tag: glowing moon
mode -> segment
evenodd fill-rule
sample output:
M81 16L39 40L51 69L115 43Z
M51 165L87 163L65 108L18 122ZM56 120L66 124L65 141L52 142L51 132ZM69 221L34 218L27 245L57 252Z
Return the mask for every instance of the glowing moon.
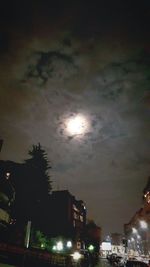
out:
M78 115L76 116L68 119L66 124L67 126L67 132L68 132L73 135L79 135L83 134L87 131L88 127L88 122L86 118L82 115Z

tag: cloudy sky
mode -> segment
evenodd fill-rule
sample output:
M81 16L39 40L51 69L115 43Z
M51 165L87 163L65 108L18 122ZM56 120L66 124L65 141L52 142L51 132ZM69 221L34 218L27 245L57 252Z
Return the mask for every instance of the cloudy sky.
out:
M102 227L104 233L119 232L123 231L123 224L129 221L136 210L140 208L142 201L142 192L150 172L150 157L149 153L150 137L150 47L149 25L150 5L146 0L135 6L127 1L90 1L78 1L74 3L70 1L55 1L55 5L47 1L17 1L5 1L1 8L0 15L0 117L1 124L0 135L4 142L0 157L5 160L10 160L21 162L28 157L28 151L32 145L40 142L46 151L52 166L51 177L54 189L67 189L79 199L85 200L89 218L94 219L96 223ZM77 118L80 118L79 132L68 123L74 123Z

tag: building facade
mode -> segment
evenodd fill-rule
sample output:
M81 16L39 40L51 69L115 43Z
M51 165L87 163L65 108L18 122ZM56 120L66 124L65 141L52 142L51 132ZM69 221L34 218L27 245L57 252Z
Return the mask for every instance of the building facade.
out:
M124 255L125 251L124 236L122 234L118 233L111 233L111 249L112 253L116 253L118 255Z
M150 256L150 177L146 186L143 191L143 204L141 208L136 212L128 223L124 225L124 230L128 246L128 254L134 255L136 256L141 255Z
M11 183L10 178L11 174L8 172L4 173L6 174L1 174L0 185L0 232L1 240L5 238L7 229L9 224L10 224L11 220L11 207L15 199L15 191Z
M3 234L5 237L5 230L7 230L7 226L10 224L11 220L11 206L15 199L15 191L13 185L12 187L11 178L11 174L9 170L9 168L3 168L3 164L1 165L0 163L0 235L2 240L3 238ZM3 143L3 141L4 140L0 139L0 151L1 151Z
M55 237L60 236L62 237L71 239L78 248L82 247L84 242L83 241L83 234L86 223L86 208L84 202L81 200L76 200L75 196L71 195L68 190L63 190L61 191L53 191L51 195L50 204L51 209L50 224L50 232L51 236Z

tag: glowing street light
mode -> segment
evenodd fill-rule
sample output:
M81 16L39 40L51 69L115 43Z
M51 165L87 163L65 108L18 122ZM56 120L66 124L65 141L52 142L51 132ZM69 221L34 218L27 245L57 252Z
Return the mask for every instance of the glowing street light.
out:
M76 261L77 261L81 258L81 254L77 251L75 251L72 255L73 259Z
M89 244L89 248L88 246L89 251L93 251L94 250L94 246L91 244L90 246Z
M58 251L62 251L63 249L63 243L60 241L59 241L56 246L56 247Z
M137 234L137 229L133 227L132 230L133 234Z
M57 248L55 244L52 248L53 251L56 251Z
M41 248L45 248L45 244L43 242L41 245Z
M140 223L140 225L142 229L147 229L148 227L147 221L146 223L144 220L141 220Z
M73 247L72 246L72 242L71 241L67 241L67 245L65 245L69 248Z
M7 172L6 175L6 179L8 180L10 176L10 172Z

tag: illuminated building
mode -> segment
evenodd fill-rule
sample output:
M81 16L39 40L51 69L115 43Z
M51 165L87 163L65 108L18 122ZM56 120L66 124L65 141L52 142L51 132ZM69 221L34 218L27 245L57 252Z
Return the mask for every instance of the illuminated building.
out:
M136 256L137 255L143 255L150 256L150 229L149 231L150 225L150 177L146 186L143 191L143 206L136 212L132 218L128 223L124 225L124 231L125 233L128 246L128 253Z
M143 196L145 203L146 207L148 205L150 205L150 178L149 176L147 184L143 191Z
M111 247L112 245L111 249L112 253L115 253L119 255L119 254L122 255L125 253L125 244L122 242L124 242L124 238L122 234L118 233L111 233Z

